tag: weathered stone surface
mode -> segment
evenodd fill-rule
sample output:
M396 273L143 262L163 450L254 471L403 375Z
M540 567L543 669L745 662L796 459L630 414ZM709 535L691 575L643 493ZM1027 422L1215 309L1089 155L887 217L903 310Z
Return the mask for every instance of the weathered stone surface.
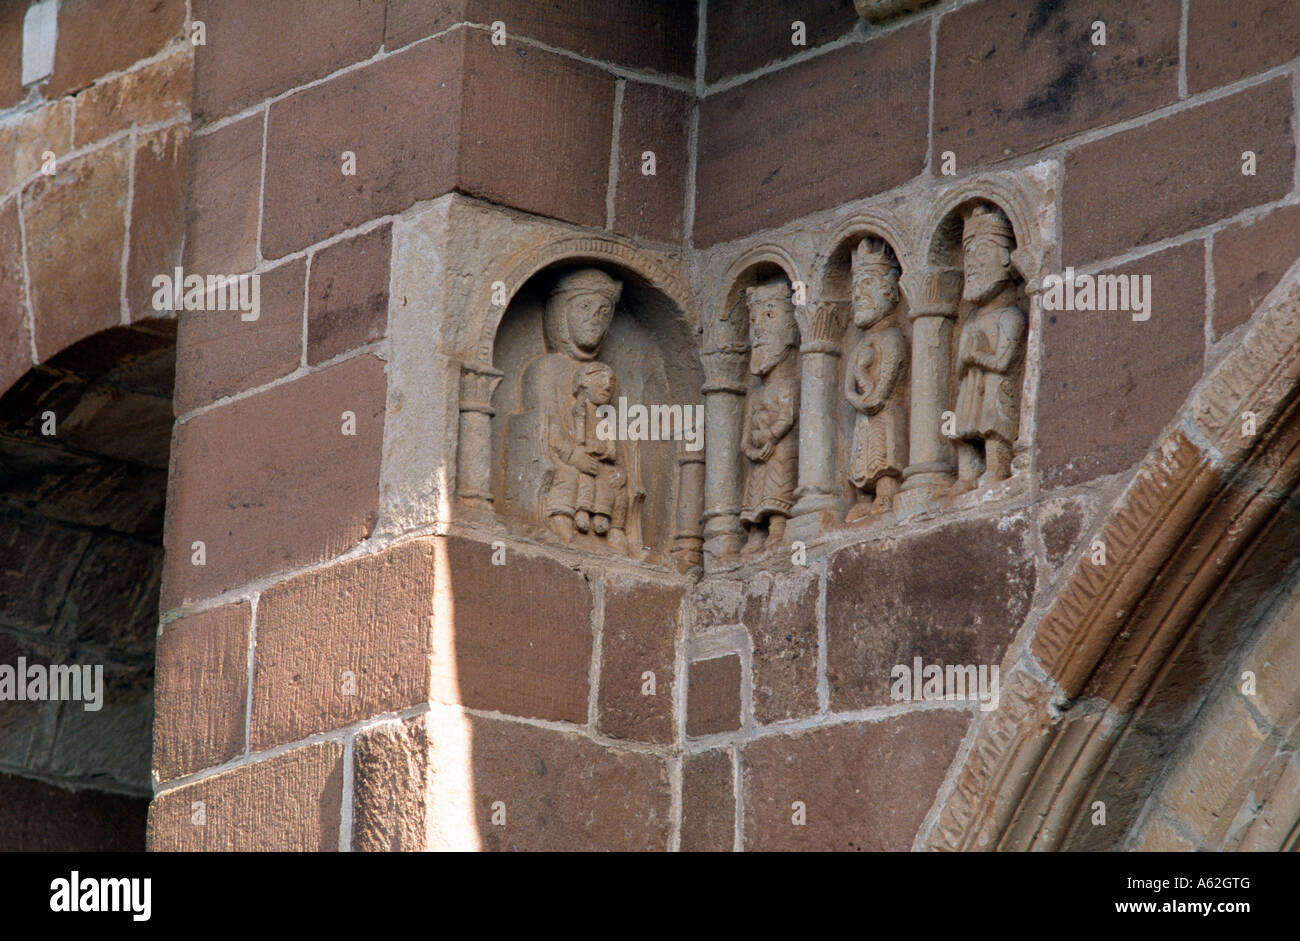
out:
M162 782L234 759L244 752L248 678L248 652L251 611L249 603L241 602L215 608L168 623L157 641L153 770Z
M1244 668L1254 671L1256 676L1256 697L1253 701L1261 713L1279 729L1291 728L1300 712L1300 684L1295 680L1300 674L1300 607L1297 603L1297 586L1292 582L1288 596L1283 598L1280 611L1275 614L1273 624Z
M64 163L54 176L41 176L22 194L28 268L38 356L42 361L92 333L118 324L121 319L121 261L124 244L128 178L129 142L123 142Z
M261 248L264 257L276 259L376 217L406 209L415 201L439 196L456 186L457 151L461 148L462 83L466 80L464 65L464 31L457 31L301 91L271 105L267 125L267 150ZM356 155L355 175L343 175L344 152Z
M1185 755L1163 788L1162 801L1174 812L1180 814L1195 832L1206 835L1218 823L1224 812L1234 812L1242 795L1234 796L1233 789L1242 782L1258 757L1266 735L1256 726L1239 695L1221 695L1210 706L1205 721L1200 724L1196 736L1188 743Z
M599 746L584 737L513 722L477 718L473 719L472 768L474 813L483 849L492 851L521 850L645 851L666 849L669 835L670 789L665 758L654 755ZM464 755L434 736L434 775L463 775ZM495 803L504 804L505 826L492 824Z
M1019 0L985 0L948 13L940 20L935 66L934 147L932 158L936 166L945 150L954 152L959 170L1019 154L1092 128L1130 118L1178 100L1179 32L1182 13L1179 0L1154 0L1137 7L1119 0L1041 4L1031 9ZM1092 44L1093 22L1105 22L1106 45Z
M1216 337L1221 337L1237 326L1247 322L1300 254L1300 206L1293 205L1277 209L1251 222L1232 225L1215 234L1213 248L1214 288L1214 330Z
M163 560L162 547L117 535L100 533L94 535L80 559L76 573L64 597L56 629L63 637L80 643L107 645L124 654L148 658L153 652L158 622L157 596Z
M695 100L687 93L661 86L628 81L624 87L619 138L619 154L615 199L614 230L622 234L676 244L682 240L685 214L690 111ZM654 155L654 175L646 175L643 171L646 151Z
M0 701L0 760L10 767L43 769L48 767L50 753L57 731L58 714L62 704L56 702L6 699ZM30 639L31 635L0 634L0 663L16 667L19 657L24 657L29 665L47 666L52 663L66 663L66 649L58 645Z
M745 745L741 752L745 846L746 850L897 851L909 849L956 752L970 720L968 713L943 710L914 713L878 722L846 724L783 736L767 737ZM804 825L795 825L796 801L803 803Z
M91 86L76 96L74 146L80 148L134 125L152 125L174 120L183 120L189 117L193 71L193 59L187 51L183 50L158 61Z
M125 785L139 793L147 793L150 786L151 731L154 719L154 678L152 665L120 667L109 664L103 670L103 698L101 711L87 711L81 703L63 703L58 732L50 757L49 770L53 775L76 781L110 780L120 787ZM61 658L59 662L95 665L96 656L82 650Z
M137 138L135 157L126 291L129 314L133 320L163 315L153 306L154 294L153 279L160 274L172 274L181 261L186 224L184 206L190 137L188 126L180 125Z
M710 578L697 583L690 591L688 607L688 621L695 634L707 633L712 628L729 626L743 623L748 603L748 585L742 581L718 578Z
M142 852L145 848L145 823L148 799L93 790L71 791L46 783L9 774L0 774L0 852Z
M818 708L817 683L818 613L820 598L820 579L814 570L788 575L761 575L749 583L744 621L753 643L753 705L755 721L769 723L813 714Z
M258 320L245 322L242 310L180 312L174 409L179 416L232 394L256 387L293 372L301 364L306 260L302 257L260 274Z
M1061 500L1045 503L1040 511L1039 522L1040 533L1048 563L1053 566L1060 566L1076 548L1088 515L1086 505L1080 500Z
M71 150L73 106L69 99L47 103L0 128L0 169L12 186L40 172L45 163L44 155L49 151L56 155L56 172L60 167L59 161Z
M261 196L263 118L259 113L194 138L191 145L189 194L187 208L186 268L189 272L201 274L235 274L251 270L257 263L258 230Z
M345 352L382 338L386 331L391 250L391 226L384 225L346 241L329 246L314 255L311 263L307 320L307 362L317 364Z
M1199 241L1165 250L1100 274L1150 276L1150 315L1147 321L1134 321L1128 311L1045 311L1038 417L1038 468L1047 486L1067 485L1123 470L1141 457L1174 415L1201 374L1204 360L1204 247Z
M0 207L0 396L9 389L32 365L31 343L27 319L27 305L17 201L13 198Z
M428 791L430 784L430 743L425 716L401 722L387 722L359 733L354 740L353 807L353 826L351 848L355 852L416 851L429 848Z
M0 104L0 108L7 108L19 102L25 97L26 91L22 84L22 25L27 9L25 5L15 4L6 4L0 10L0 64Z
M46 97L52 98L86 86L107 73L123 69L138 60L155 55L169 40L181 37L186 15L186 0L159 0L147 4L129 0L61 0L58 10L57 38L53 75L42 89Z
M739 656L729 655L692 663L689 668L686 731L688 736L695 737L736 730L741 726L741 688L742 670Z
M1275 0L1236 0L1232 3L1196 2L1189 5L1187 28L1187 90L1193 94L1260 72L1300 56L1300 8L1291 3L1280 3Z
M594 67L543 50L516 45L503 48L491 45L489 32L470 31L464 36L463 97L456 190L529 212L580 224L603 227L606 215L606 195L613 123L614 77Z
M343 746L333 741L306 746L170 790L156 797L149 809L148 848L154 852L183 851L338 851L343 777ZM194 823L200 809L195 803L201 803L205 824Z
M49 633L52 629L90 537L86 532L56 523L37 515L5 507L0 512L0 571L5 577L0 582L0 625L34 633Z
M1289 79L1281 78L1076 148L1066 156L1062 217L1062 262L1071 266L1106 257L1205 225L1255 205L1276 199L1292 190L1295 155L1292 94ZM1242 153L1248 149L1257 155L1257 174L1242 174Z
M164 576L163 611L184 600L206 597L264 575L338 555L371 533L376 517L386 384L383 362L371 356L360 356L203 414L178 427L173 458L167 537L170 560ZM193 565L194 541L205 543L205 565ZM355 434L345 435L345 411L355 415ZM249 429L277 428L277 435L249 435Z
M698 754L684 756L682 762L682 814L680 848L681 852L730 852L734 849L735 813L735 788L732 758L728 751L714 750Z
M586 724L588 711L589 674L593 640L590 616L592 601L590 588L580 574L548 558L530 556L508 549L504 565L492 565L492 546L456 537L446 540L450 569L450 581L442 590L448 592L451 618L436 620L433 671L435 700L510 714Z
M652 743L671 743L675 734L673 711L675 650L678 634L678 612L682 595L682 588L667 585L608 579L605 586L597 728L604 735ZM647 682L653 682L654 695L646 695Z
M890 704L891 668L901 664L910 670L917 656L927 665L998 665L1023 622L1033 597L1036 579L1024 516L992 520L966 520L918 535L848 547L831 556L827 577L827 673L831 710L850 710Z
M830 0L814 4L799 0L716 0L708 8L705 58L707 82L712 83L731 76L752 71L765 65L811 49L850 33L857 23L852 0ZM794 45L794 25L796 21L804 23L804 45Z
M430 621L434 614L435 549L433 540L419 539L289 579L266 590L259 600L250 738L255 751L427 701L429 684Z
M195 117L209 122L373 56L384 39L385 0L279 0L269 3L258 0L195 0L193 16L207 25L207 44L195 48Z
M707 97L701 104L694 243L701 248L897 186L924 170L929 102L929 26L920 22L864 43L851 45ZM834 164L806 159L809 153L837 154Z

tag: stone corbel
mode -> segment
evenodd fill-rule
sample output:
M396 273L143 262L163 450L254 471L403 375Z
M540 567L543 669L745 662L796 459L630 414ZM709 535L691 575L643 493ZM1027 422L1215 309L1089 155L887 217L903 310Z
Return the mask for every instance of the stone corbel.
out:
M849 311L847 301L820 301L795 309L801 337L800 355L801 359L798 476L799 485L795 493L797 500L792 510L791 535L803 538L813 536L824 526L833 524L841 509L836 494L834 461L837 417L838 361Z
M963 282L961 269L936 266L928 266L918 270L903 271L899 284L908 304L908 317L912 321L911 366L910 376L909 465L903 474L902 501L905 508L914 506L919 495L936 496L953 482L955 469L952 444L942 431L942 414L952 400L952 336Z
M488 366L473 366L462 363L460 376L459 437L457 452L457 492L459 499L472 506L491 509L493 500L490 483L491 475L491 418L495 412L491 402L496 389L503 377L503 373Z

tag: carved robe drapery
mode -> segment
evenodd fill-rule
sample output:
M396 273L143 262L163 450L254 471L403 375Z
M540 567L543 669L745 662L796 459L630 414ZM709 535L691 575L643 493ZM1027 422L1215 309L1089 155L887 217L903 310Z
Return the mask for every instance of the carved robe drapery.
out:
M898 391L905 375L908 357L907 343L900 330L891 327L868 334L857 346L849 361L845 381L845 396L856 409L849 468L849 479L858 489L871 489L879 479L886 476L901 477L908 460L908 416Z
M959 341L958 358L959 385L955 409L957 437L964 439L992 437L1007 443L1014 442L1018 433L1020 392L1015 370L1023 353L1027 318L1018 308L1009 306L992 306L980 312L965 325Z

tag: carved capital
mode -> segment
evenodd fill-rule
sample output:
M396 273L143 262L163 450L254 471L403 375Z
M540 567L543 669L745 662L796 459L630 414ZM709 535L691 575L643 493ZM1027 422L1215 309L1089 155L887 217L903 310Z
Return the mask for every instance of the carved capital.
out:
M799 325L801 341L800 353L826 353L838 355L840 351L840 342L848 320L849 305L846 301L819 301L796 308L796 317Z
M504 374L490 367L472 366L462 363L460 381L460 411L465 412L477 412L492 416L495 412L492 403L492 397Z
M963 282L961 269L929 266L921 269L904 272L900 279L900 287L908 302L908 315L910 319L928 316L955 317Z
M717 349L707 349L700 355L704 374L703 393L725 392L744 394L748 388L747 376L748 348L743 346Z

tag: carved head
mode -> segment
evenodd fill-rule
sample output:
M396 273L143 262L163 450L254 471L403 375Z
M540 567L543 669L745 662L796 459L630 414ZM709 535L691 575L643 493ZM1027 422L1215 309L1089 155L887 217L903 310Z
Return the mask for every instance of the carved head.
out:
M867 328L878 322L893 311L899 302L899 268L890 249L881 239L864 238L852 252L852 281L853 285L852 304L854 323L861 328Z
M784 358L788 351L797 345L798 339L791 285L785 277L780 276L746 289L746 298L749 315L751 343L750 372L755 375L766 376Z
M622 283L596 268L576 270L560 278L553 287L546 303L544 319L544 333L548 350L565 353L579 360L591 360L596 356L609 328L615 307L621 294Z
M613 370L604 363L592 361L577 369L574 375L573 392L575 398L585 392L587 399L598 406L609 403L614 392L615 382Z
M986 204L977 204L964 216L962 232L964 276L963 298L978 303L990 299L1012 276L1011 253L1015 243L1013 230L1005 214L997 207Z

